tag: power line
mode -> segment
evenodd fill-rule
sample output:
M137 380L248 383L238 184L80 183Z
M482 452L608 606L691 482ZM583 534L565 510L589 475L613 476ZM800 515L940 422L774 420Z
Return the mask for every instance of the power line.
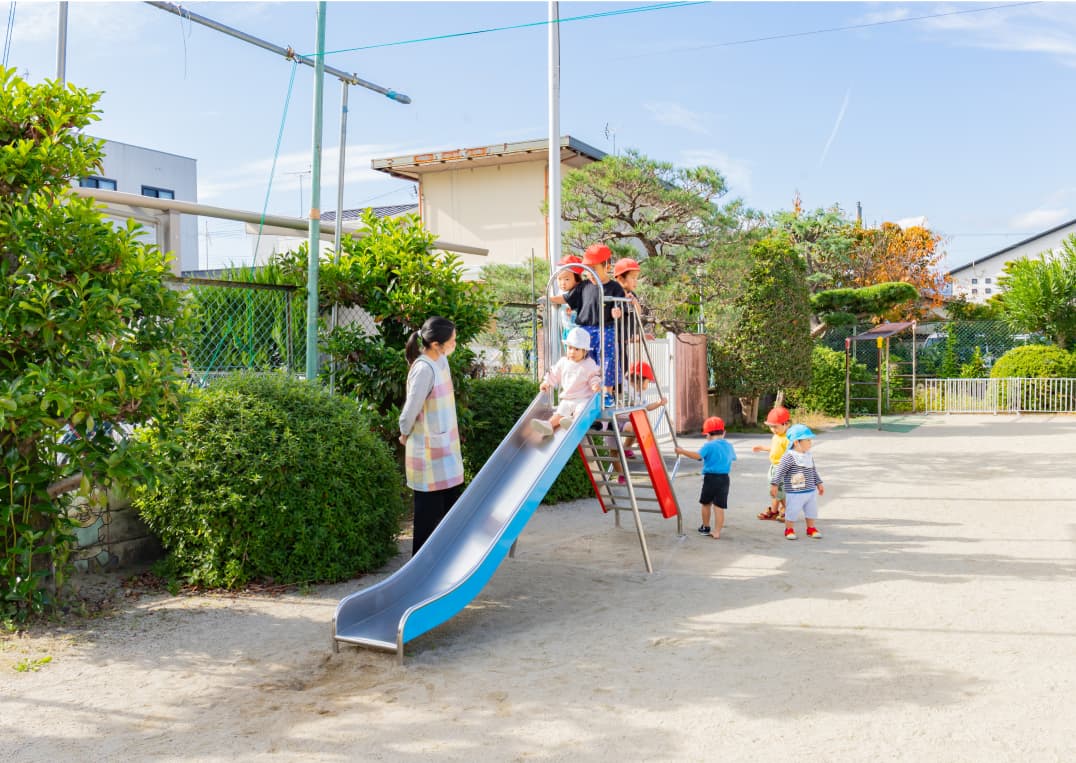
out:
M7 67L11 48L16 8L17 2L9 2L9 11L2 57L2 66Z
M659 53L648 53L617 57L608 60L614 61L627 60L651 56L735 46L800 37L862 29L881 26L919 21L965 14L979 13L1003 9L1040 4L1041 0L1006 4L966 10L953 11L934 14L850 25L746 39L695 46L675 48L663 50Z
M341 53L361 51L394 46L398 46L505 31L542 26L552 23L561 24L613 16L706 4L709 3L700 0L693 2L669 2L646 6L608 11L567 18L562 18L555 22L544 20L514 25L461 32L368 45L324 52L326 56ZM308 57L315 54L303 54Z

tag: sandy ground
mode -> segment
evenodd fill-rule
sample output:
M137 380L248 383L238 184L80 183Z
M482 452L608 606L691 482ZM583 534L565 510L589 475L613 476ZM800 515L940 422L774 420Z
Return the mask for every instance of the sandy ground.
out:
M766 500L765 456L749 449L766 438L731 438L738 449L726 536L717 541L696 535L698 470L675 479L688 535L677 538L674 519L643 518L656 572L647 576L630 515L619 529L591 500L540 509L522 536L516 558L507 560L478 599L454 620L410 643L403 667L393 655L348 648L332 653L329 624L338 598L383 576L274 596L147 596L85 626L0 641L0 760L153 760L766 761L792 756L806 761L1070 761L1076 758L1076 501L1073 496L1076 417L931 417L910 432L835 429L818 438L815 455L828 491L822 503L824 540L784 541L778 524L754 519ZM48 656L37 671L12 669Z

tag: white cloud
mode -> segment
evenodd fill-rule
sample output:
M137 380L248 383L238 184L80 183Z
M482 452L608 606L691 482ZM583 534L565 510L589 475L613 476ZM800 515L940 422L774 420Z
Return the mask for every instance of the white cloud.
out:
M679 103L666 101L644 103L643 107L649 112L652 118L660 124L671 127L679 128L701 134L709 134L709 130L705 127L702 115L691 111Z
M902 229L907 229L911 227L916 227L929 228L929 222L926 216L919 216L901 218L894 223Z
M896 8L890 7L885 10L869 13L859 17L853 21L857 24L879 24L905 20L912 15L909 8Z
M682 163L687 166L708 166L719 170L725 177L732 196L739 196L749 194L751 190L751 168L749 162L732 157L723 152L710 149L691 149L681 152Z
M1010 227L1020 230L1038 230L1051 227L1071 218L1070 210L1066 208L1040 208L1018 215L1010 220Z
M988 11L981 13L965 13L921 21L927 31L947 36L953 44L995 50L1049 55L1067 66L1076 67L1076 15L1066 3L1044 3ZM953 9L949 5L937 10L942 13Z

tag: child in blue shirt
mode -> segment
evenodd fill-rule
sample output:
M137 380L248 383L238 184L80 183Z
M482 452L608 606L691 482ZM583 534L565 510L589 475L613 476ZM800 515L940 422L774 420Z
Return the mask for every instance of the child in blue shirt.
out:
M675 452L679 455L702 461L703 484L699 500L702 523L698 529L699 534L710 534L712 538L718 539L724 525L730 482L729 474L732 463L737 458L733 446L723 439L725 434L724 422L721 418L714 416L704 420L702 431L708 438L698 452L677 447ZM710 524L711 506L713 506L714 520L712 531Z

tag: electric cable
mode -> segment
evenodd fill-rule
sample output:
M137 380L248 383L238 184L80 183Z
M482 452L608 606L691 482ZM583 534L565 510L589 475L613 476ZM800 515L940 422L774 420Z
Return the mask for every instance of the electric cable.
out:
M279 154L297 70L299 65L298 61L292 61L292 68L276 144L268 184L251 263L251 271L253 272L256 262L269 201L278 158ZM316 256L315 252L312 256Z
M7 68L12 42L16 7L17 3L13 1L9 3L9 11L3 50L1 66Z
M552 23L562 24L628 14L707 4L702 0L691 2L670 2L611 11L607 11L560 19L554 22L545 20L500 27L490 28L382 43L335 50L324 52L325 56L343 53L406 45L448 39L548 25ZM303 54L309 59L317 54Z

